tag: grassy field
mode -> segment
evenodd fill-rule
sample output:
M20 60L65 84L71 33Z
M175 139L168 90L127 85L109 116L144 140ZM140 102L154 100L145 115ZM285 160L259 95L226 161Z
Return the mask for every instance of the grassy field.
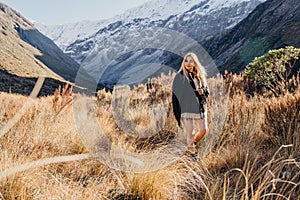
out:
M33 98L15 94L0 93L0 199L171 199L208 199L213 200L224 199L279 199L300 199L300 118L300 90L277 98L258 95L250 96L232 86L239 77L233 75L229 81L220 77L209 79L212 96L208 112L209 130L206 136L209 142L202 142L199 146L199 159L195 161L184 153L168 165L153 171L149 170L142 173L136 173L135 169L124 171L106 166L109 159L101 155L96 148L111 149L118 147L127 152L134 153L155 153L164 146L170 145L178 130L172 111L170 102L171 96L170 88L173 75L160 77L154 80L151 89L144 84L131 89L127 87L119 88L113 94L100 90L95 98L72 93L72 89L66 87L56 91L52 96ZM109 139L111 144L99 144L92 119L97 119L97 124ZM128 134L119 127L126 127L135 134ZM157 121L165 123L153 123L152 119L166 116ZM85 124L85 128L78 125L78 119ZM118 124L117 115L125 118ZM145 133L151 133L149 137L144 138ZM143 168L149 168L150 162Z

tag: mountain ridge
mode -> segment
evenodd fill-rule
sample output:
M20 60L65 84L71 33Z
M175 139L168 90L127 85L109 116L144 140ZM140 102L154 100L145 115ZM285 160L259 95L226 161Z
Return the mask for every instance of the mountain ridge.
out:
M287 46L291 46L300 47L300 2L295 0L272 0L261 4L245 19L243 20L228 33L218 36L206 42L204 45L210 54L215 60L221 71L225 71L226 70L234 72L241 72L249 62L256 57L265 54L268 50L281 48Z

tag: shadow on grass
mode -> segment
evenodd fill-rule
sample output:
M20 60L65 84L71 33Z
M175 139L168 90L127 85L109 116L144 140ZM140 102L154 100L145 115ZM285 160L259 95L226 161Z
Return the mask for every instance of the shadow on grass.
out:
M30 94L34 87L37 81L37 78L33 78L21 77L10 73L4 70L0 70L0 91L11 93L16 93L24 95L30 95ZM39 96L45 96L53 94L55 90L60 85L62 85L67 84L60 81L50 78L46 78L42 87L38 95Z

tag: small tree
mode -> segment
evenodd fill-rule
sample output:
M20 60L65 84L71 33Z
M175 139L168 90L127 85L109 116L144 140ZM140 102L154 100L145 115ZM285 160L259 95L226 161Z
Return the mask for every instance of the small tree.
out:
M287 89L287 85L290 78L295 75L294 68L295 64L299 57L300 53L300 49L291 46L287 46L287 47L276 50L271 50L266 54L260 57L257 57L246 67L245 72L246 75L249 79L256 87L260 92L264 89L271 91L274 95L278 96L278 95L283 93Z

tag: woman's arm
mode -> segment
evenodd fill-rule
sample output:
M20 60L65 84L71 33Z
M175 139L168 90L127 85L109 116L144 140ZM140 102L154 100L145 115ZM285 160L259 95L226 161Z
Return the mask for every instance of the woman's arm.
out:
M180 98L180 82L179 77L180 76L176 75L173 82L172 89L172 99L173 113L175 117L176 121L177 119L178 126L181 126L181 112L180 103L178 98Z

